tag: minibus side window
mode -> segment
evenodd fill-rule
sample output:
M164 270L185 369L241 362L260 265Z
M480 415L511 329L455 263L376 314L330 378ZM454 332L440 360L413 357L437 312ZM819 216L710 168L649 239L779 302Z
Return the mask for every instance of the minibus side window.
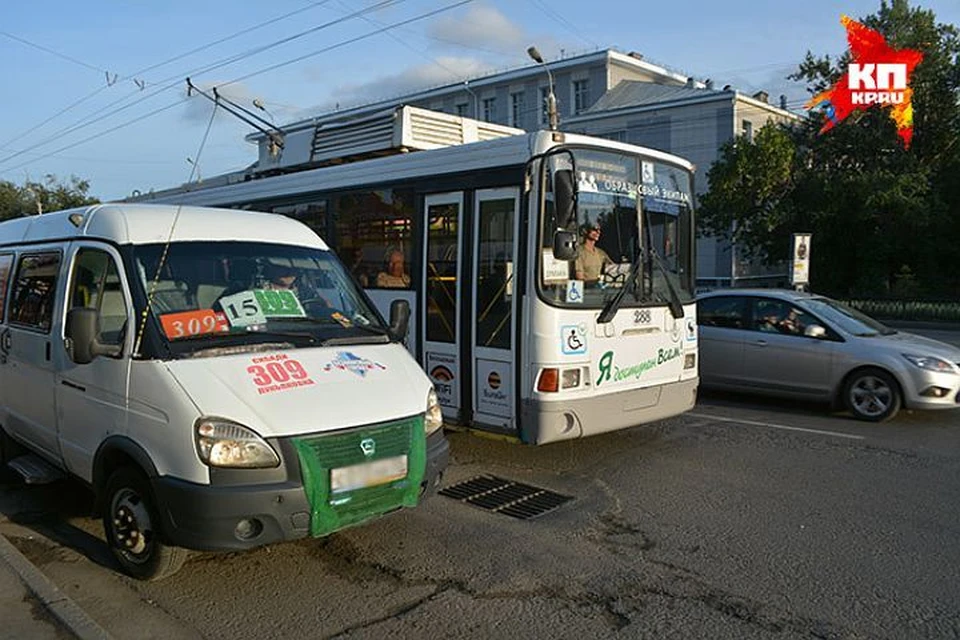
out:
M10 323L40 330L47 333L51 330L57 280L60 263L59 252L23 255L20 259L18 269L11 296Z
M84 248L78 251L75 259L71 281L70 308L83 307L95 309L99 312L101 332L98 339L102 344L119 345L123 342L127 320L127 308L116 263L110 255L100 250Z
M0 324L2 324L5 317L4 313L5 309L6 295L10 275L12 268L13 258L13 254L0 254Z

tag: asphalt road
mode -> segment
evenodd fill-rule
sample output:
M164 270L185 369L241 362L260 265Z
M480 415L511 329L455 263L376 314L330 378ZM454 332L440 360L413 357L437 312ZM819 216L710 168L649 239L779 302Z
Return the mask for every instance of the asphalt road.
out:
M84 516L90 499L77 483L28 488L0 481L0 513L9 519L0 530L97 621L119 638L407 637L704 638L940 638L960 636L960 413L906 413L884 425L864 425L820 406L706 395L692 413L660 424L580 441L532 448L460 434L451 435L454 460L446 485L487 473L572 495L574 500L539 518L522 521L437 496L422 506L328 538L280 545L240 554L196 555L178 575L159 583L138 583L118 575L101 541L100 523Z

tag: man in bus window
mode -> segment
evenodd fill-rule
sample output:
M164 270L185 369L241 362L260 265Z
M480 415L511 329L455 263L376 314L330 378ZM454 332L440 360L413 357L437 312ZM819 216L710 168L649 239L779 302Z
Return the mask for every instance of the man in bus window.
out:
M381 288L409 288L411 281L410 276L405 273L405 261L403 253L397 249L393 249L387 253L387 261L386 272L380 272L377 277L376 282L376 287Z
M589 222L583 226L583 242L575 262L575 272L577 280L581 280L588 284L597 283L600 279L606 266L614 264L608 254L601 248L596 246L601 234L600 227L595 223Z

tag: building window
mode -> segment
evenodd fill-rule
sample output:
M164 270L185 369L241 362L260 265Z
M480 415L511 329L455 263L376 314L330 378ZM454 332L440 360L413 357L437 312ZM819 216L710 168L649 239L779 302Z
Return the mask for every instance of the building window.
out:
M583 112L590 106L589 99L589 82L586 78L582 80L573 81L574 103L574 113L578 114Z
M509 124L514 127L522 128L523 115L524 111L524 92L517 92L510 95L511 103L510 122Z
M483 120L489 122L494 122L496 117L496 98L494 97L482 99L482 108Z
M597 134L599 137L619 142L627 143L627 134L626 130L616 130Z
M549 121L549 116L547 108L548 106L549 87L540 87L539 93L540 95L540 117L539 121L541 125L547 125Z
M456 115L463 117L467 117L469 115L468 113L469 107L468 103L460 103L455 106L456 110Z
M742 124L742 134L745 139L749 142L753 142L753 127L752 122L743 119Z

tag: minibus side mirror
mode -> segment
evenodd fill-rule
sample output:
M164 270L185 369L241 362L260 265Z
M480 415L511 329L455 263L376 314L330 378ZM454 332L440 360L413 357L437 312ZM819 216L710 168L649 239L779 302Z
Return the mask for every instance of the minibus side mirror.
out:
M67 341L66 347L71 360L77 364L87 364L93 361L97 356L108 356L115 357L120 355L123 347L116 345L105 345L99 342L98 337L100 333L99 315L96 309L78 307L70 310L67 315L65 334Z
M560 260L567 261L575 259L578 253L577 242L577 235L570 231L559 230L555 232L553 240L553 254L555 259Z
M393 338L398 341L403 341L407 336L410 314L410 307L408 301L399 299L391 301L390 312L390 322L389 331Z

